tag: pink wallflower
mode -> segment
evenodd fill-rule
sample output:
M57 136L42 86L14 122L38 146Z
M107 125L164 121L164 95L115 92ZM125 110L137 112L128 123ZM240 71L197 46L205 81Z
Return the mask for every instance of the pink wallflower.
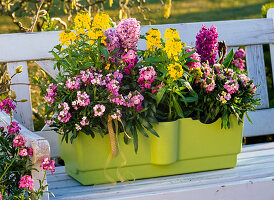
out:
M122 58L123 62L127 65L123 68L123 70L125 73L126 74L130 74L131 71L130 70L135 67L136 63L137 65L138 59L137 52L133 50L129 50L127 53L122 56Z
M117 34L120 40L121 47L125 49L131 49L136 50L137 48L137 44L139 40L140 34L140 22L138 21L134 18L128 18L126 19L122 19L119 23L116 29Z
M66 85L67 88L71 90L76 89L74 90L80 89L81 82L80 81L77 77L71 77L73 78L68 78L68 80L67 80L65 85Z
M102 116L103 115L105 110L105 106L100 104L98 104L93 107L94 112L94 116Z
M113 119L117 119L117 118L122 116L121 111L119 109L115 109L117 110L112 114L111 115L112 120Z
M208 28L204 25L202 25L202 27L196 37L196 41L195 48L197 49L197 53L201 56L201 60L204 62L208 61L210 65L214 65L216 61L216 57L218 52L218 43L217 38L218 40L218 35L217 30L215 26L211 26L211 28Z
M19 188L23 188L31 190L33 190L34 184L34 180L30 177L32 176L26 175L22 177L21 178L19 182Z
M240 79L244 87L246 87L248 84L249 86L250 78L248 77L244 74L241 74L237 76L240 78Z
M244 70L245 66L245 60L243 60L240 58L237 59L232 61L232 62L235 66L239 68L240 71L244 71L245 69Z
M30 157L33 157L33 149L29 147L27 148L28 154Z
M234 81L236 80L229 80L225 83L224 88L229 92L227 93L232 94L237 92L239 88L239 84L236 82Z
M47 89L46 92L47 90L47 92L44 98L45 98L45 100L49 103L50 103L49 105L53 104L55 102L55 98L57 95L57 85L55 85L51 83Z
M246 57L245 56L245 51L242 49L240 49L236 51L235 54L235 59L242 58Z
M0 191L0 200L2 200L2 195Z
M28 154L28 149L24 148L20 149L20 150L18 155L22 157L26 157Z
M11 99L5 99L1 101L0 102L0 110L2 111L4 110L7 114L11 114L9 113L12 112L16 107L13 103L15 102Z
M114 50L119 48L121 47L120 45L120 41L116 31L112 29L107 29L105 32L105 36L107 37L106 42L106 47L109 53L109 54L114 51ZM121 53L122 55L121 51L119 51L116 53L111 57L109 57L108 61L113 62L118 62L118 59L116 58L121 58Z
M190 68L196 69L200 69L201 67L201 63L199 62L189 62L185 64ZM201 61L200 55L199 54L195 52L195 54L194 52L191 56L187 57L195 60L200 61ZM188 53L190 52L195 50L193 49L189 49L184 53Z
M77 105L82 106L88 106L90 103L89 95L85 92L81 93L81 91L77 91Z
M140 70L139 74L140 74L138 81L139 84L141 84L141 89L147 88L150 89L152 85L152 84L157 76L156 72L152 66L147 66L149 67L144 67Z
M21 129L18 124L19 124L19 123L12 121L10 125L7 126L8 133L12 135L14 134L18 134Z
M60 111L58 115L57 119L62 122L65 123L69 121L71 117L71 114L69 112L70 107L68 105L65 101L63 104L62 102L59 106L58 104L58 108L62 108L63 106L63 110Z
M83 126L89 125L89 121L88 121L86 116L84 116L81 121L80 124Z
M256 93L257 87L252 83L250 86L251 90L252 89L251 93L254 94Z
M141 112L139 111L143 110L143 107L141 103L137 105L136 108L137 112Z
M44 157L44 158L41 163L43 163L39 166L41 167L45 170L51 170L51 174L52 172L52 175L55 170L55 162L54 160L50 160L50 158L48 157Z
M25 146L26 142L25 137L21 135L18 135L14 138L13 143L15 147L20 147Z

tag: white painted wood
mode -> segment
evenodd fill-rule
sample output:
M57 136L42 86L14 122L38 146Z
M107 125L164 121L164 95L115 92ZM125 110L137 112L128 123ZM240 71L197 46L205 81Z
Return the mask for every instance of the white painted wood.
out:
M246 46L245 51L246 49L246 60L248 75L254 82L255 85L259 85L259 87L256 92L261 100L260 101L261 105L257 106L257 109L269 108L269 103L267 85L265 67L263 51L263 49L262 45L252 45L250 46Z
M51 157L59 157L60 155L59 147L59 143L58 134L54 131L40 131L38 132L33 132L36 134L48 140L48 143L49 141L51 151L50 152Z
M248 112L248 114L251 119L253 124L250 123L246 117L245 116L244 123L244 127L243 136L246 137L262 135L274 134L274 108L272 108L270 109L259 110L252 112Z
M0 62L20 61L33 60L47 60L53 58L53 57L49 52L53 47L59 43L59 32L55 31L49 32L41 32L25 33L3 34L0 35Z
M53 78L56 79L57 73L58 75L58 70L54 70L54 64L55 62L51 60L42 60L38 61L35 61L39 66Z
M270 53L272 66L273 80L274 80L274 45L273 43L268 45L270 45ZM267 13L267 18L272 19L273 27L274 25L274 8L270 8ZM274 81L273 82L273 87L274 85Z
M220 36L219 40L225 40L228 46L241 46L255 44L274 43L274 30L271 19L247 19L245 20L222 21L190 23L174 24L170 24L146 26L141 26L141 33L144 34L152 27L158 28L162 33L163 36L165 29L170 27L175 28L179 31L182 41L186 42L189 46L194 46L196 36L203 23L207 26L215 25L218 29L218 32ZM28 60L47 60L54 57L49 52L58 42L60 32L54 31L52 32L28 33L2 34L0 36L0 62L4 62ZM145 48L145 41L141 40L139 44L139 47Z
M204 172L154 178L150 179L136 180L133 184L125 183L119 183L115 186L107 184L92 186L82 186L76 181L65 174L64 166L56 168L56 174L48 175L49 189L56 195L56 199L132 199L194 199L215 199L262 199L273 199L274 191L273 193L274 175L274 143L266 143L267 149L264 144L243 146L243 153L239 154L237 167L230 169L219 170ZM255 195L261 195L259 198Z
M27 102L19 103L17 105L16 109L14 113L14 118L19 121L19 122L30 130L32 131L33 129L33 122L32 109L30 91L30 86L28 85L15 85L11 86L11 89L15 91L17 97L16 100L28 99L27 100ZM10 76L12 76L15 72L16 68L20 66L23 66L22 71L20 74L18 74L12 78L12 84L18 83L22 83L29 84L28 70L27 66L27 62L13 62L7 64L7 69Z

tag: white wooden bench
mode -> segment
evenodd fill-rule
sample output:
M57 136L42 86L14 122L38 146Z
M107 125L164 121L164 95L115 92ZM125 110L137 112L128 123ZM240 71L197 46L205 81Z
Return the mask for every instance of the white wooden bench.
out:
M115 186L108 186L104 185L94 186L82 186L65 174L64 167L58 167L55 174L47 176L50 184L50 190L56 194L56 199L107 199L111 198L132 199L200 199L243 199L274 199L274 143L268 143L266 144L249 145L243 147L243 152L239 155L238 166L233 169L222 170L142 180L137 180L133 184L119 183ZM172 24L148 26L141 26L142 33L147 32L152 27L157 27L163 34L165 29L171 27L176 28L179 32L182 40L190 46L194 46L196 34L203 24L207 26L216 25L220 37L219 40L225 40L227 44L230 48L236 48L240 46L245 46L247 58L247 68L249 76L253 79L255 83L260 85L258 92L262 105L258 106L256 112L248 112L254 124L252 124L245 118L244 131L244 137L248 137L261 135L274 134L274 109L269 107L268 93L267 88L263 50L262 44L269 44L271 56L273 76L274 78L274 9L270 9L266 19L255 19L211 22L178 24ZM18 65L23 65L23 73L19 74L12 82L29 83L28 76L27 61L34 61L51 76L55 77L57 72L53 70L52 56L49 52L58 42L59 32L42 32L38 33L27 33L5 34L0 35L0 62L7 63L8 71L12 74ZM33 132L33 125L31 100L29 86L13 86L19 99L27 99L30 101L18 105L15 116L15 118L24 126L23 131L31 143L35 150L34 163L38 166L41 158L49 153L49 147L48 143L44 138L48 139L51 150L51 156L55 157L59 155L57 135L52 131L46 128L38 132ZM0 120L5 123L8 123L8 119L4 113L0 113ZM139 45L140 49L145 47L144 41L140 41ZM39 173L34 175L39 179ZM239 191L243 193L235 195Z

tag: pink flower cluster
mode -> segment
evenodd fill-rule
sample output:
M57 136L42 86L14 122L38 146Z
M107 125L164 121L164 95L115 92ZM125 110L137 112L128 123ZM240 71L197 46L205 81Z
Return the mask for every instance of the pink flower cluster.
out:
M245 69L244 70L245 66L245 60L243 60L240 58L237 59L232 61L232 62L235 66L239 68L240 71L244 71Z
M136 63L137 65L138 59L137 52L133 50L129 50L127 53L122 56L122 59L123 61L126 65L123 69L125 73L126 74L130 74L131 72L130 70L135 67Z
M242 49L238 49L235 53L235 59L242 58L246 57L245 56L245 51Z
M53 173L55 170L55 162L54 160L50 160L50 158L48 157L44 157L44 158L41 163L43 163L39 166L41 167L45 170L50 170L52 174L53 174Z
M117 118L122 116L121 111L119 109L115 109L117 110L112 114L111 115L112 120L113 119L117 119Z
M79 123L83 126L89 125L89 121L88 121L86 116L83 116L81 122Z
M69 112L70 107L68 105L65 101L64 103L62 103L59 105L58 106L59 110L61 107L62 109L59 113L58 117L57 117L59 121L60 121L64 123L68 122L71 116L71 114Z
M121 47L119 38L116 31L112 29L107 29L105 32L105 36L107 37L106 42L106 46L105 46L107 49L109 54L113 52L114 50L119 48ZM111 57L109 57L108 61L116 63L118 62L118 59L116 58L121 58L122 51L120 50Z
M249 81L251 81L249 77L248 78L245 74L241 74L238 76L240 79L240 80L244 87L249 87L251 89L251 93L254 94L255 94L256 90L257 90L256 86L252 83Z
M102 86L100 85L105 85L105 82L103 78L103 75L101 74L102 70L98 70L98 73L96 70L93 66L92 68L88 69L85 71L80 71L80 74L76 77L84 83L87 84L98 85Z
M7 114L11 114L9 113L17 107L13 104L15 102L11 99L5 99L1 101L0 102L0 110L2 111L4 110Z
M244 70L245 66L245 60L241 59L245 57L245 51L242 49L240 49L236 51L235 54L235 58L232 62L235 66L239 68L240 71L244 71L245 69Z
M203 66L202 64L202 69L204 74L204 78L205 79L201 80L204 88L205 88L207 93L210 92L212 92L215 88L216 83L215 82L215 77L216 75L214 74L214 70L212 70L212 69L208 64L204 64Z
M138 81L138 83L142 86L139 88L143 89L146 88L150 89L152 87L152 83L155 81L155 77L157 77L157 73L156 72L152 66L147 66L149 67L144 67L140 70L139 74L140 74Z
M71 77L73 78L68 78L68 80L67 80L65 85L66 85L67 88L71 90L76 89L74 90L80 89L81 84L80 80L76 77Z
M232 94L237 92L239 88L239 84L234 80L229 80L225 83L224 87L230 95L231 94Z
M54 104L53 103L55 102L55 98L57 95L57 85L55 85L51 83L47 89L46 91L47 91L46 95L45 96L45 100L50 103L52 103L48 105Z
M14 134L18 134L21 129L19 126L19 123L14 121L12 121L10 125L7 126L8 133L12 135Z
M22 177L21 178L19 182L19 188L24 188L29 190L33 190L34 184L34 180L30 177L32 176L26 175Z
M125 19L122 19L118 25L116 29L117 34L120 40L121 46L122 48L127 49L131 49L136 50L137 48L137 44L139 40L140 34L140 22L138 21L134 18L129 18Z
M90 103L89 95L85 92L77 91L77 99L76 104L83 107L86 106L88 106Z
M104 114L105 110L105 106L100 104L98 104L93 107L94 112L94 116L102 116Z
M200 69L201 67L201 59L199 54L195 52L196 53L194 53L190 56L187 58L193 59L198 61L200 62L189 62L185 64L190 68L195 69ZM188 53L194 51L194 49L189 49L184 53Z
M25 146L26 142L25 137L21 135L18 135L14 138L13 143L15 147L21 147Z
M216 57L218 52L218 43L217 38L218 40L218 35L216 27L212 25L211 28L208 28L204 25L202 25L202 27L196 37L196 42L195 46L197 50L197 53L201 56L201 60L204 62L208 61L210 65L214 65L216 61Z

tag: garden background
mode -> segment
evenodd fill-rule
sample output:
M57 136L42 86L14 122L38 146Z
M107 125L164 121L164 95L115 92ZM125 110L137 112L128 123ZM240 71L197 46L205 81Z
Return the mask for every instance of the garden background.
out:
M140 25L151 24L162 24L183 23L209 21L214 21L259 18L265 17L266 11L268 7L263 6L267 4L274 8L274 2L267 0L177 0L161 2L160 0L136 0L136 3L142 1L145 8L159 12L147 12L145 17L149 20L144 20L144 16L140 13L136 4L129 6L129 10L128 16L136 18L143 23ZM39 130L44 126L43 113L43 107L39 105L43 104L43 97L40 96L40 89L36 86L31 86L31 94L35 129ZM127 0L123 1L121 0L119 2L114 0L112 6L110 7L112 0L99 0L99 6L112 17L113 21L115 22L119 20L119 14L121 18L121 4L127 2ZM11 17L6 15L1 8L2 3L7 1L3 0L0 0L0 34L9 33L22 32L12 21ZM264 45L265 60L268 86L270 107L274 108L274 92L270 57L268 45ZM53 5L51 11L48 13L50 17L58 17L65 22L68 23L67 16L64 10L64 2L69 0L53 0ZM39 67L32 62L28 62L29 67L30 82L32 82L40 75L42 75ZM28 28L31 24L32 17L26 12L17 12L18 19ZM248 143L267 141L272 141L274 138L273 134L268 136L262 136L248 139ZM164 17L167 13L163 5L169 5L171 4L170 16L167 18ZM3 63L0 68L2 72L6 69ZM35 7L30 4L30 7L26 8L35 10ZM182 41L187 43L182 36ZM59 30L61 30L62 26L59 26ZM73 11L72 16L76 13ZM80 0L77 2L85 2ZM33 31L37 31L36 27ZM128 0L129 2L135 0Z

